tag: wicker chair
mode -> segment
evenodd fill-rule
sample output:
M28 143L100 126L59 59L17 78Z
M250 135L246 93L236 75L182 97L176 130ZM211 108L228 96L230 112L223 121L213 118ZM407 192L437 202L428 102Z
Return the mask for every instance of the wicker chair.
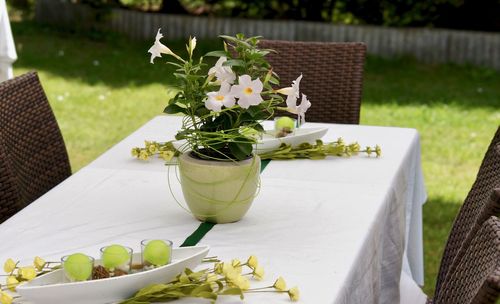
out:
M0 219L0 223L4 221L71 175L71 170L64 142L55 118L36 73L31 72L10 80L0 83Z
M486 219L493 215L500 214L500 199L495 199L493 195L490 199L491 190L495 188L500 188L500 126L496 132L483 160L476 179L457 216L452 227L443 255L436 285L436 296L439 296L442 287L441 285L452 268L459 263L465 248Z
M439 295L426 303L443 304L493 303L499 299L500 293L500 220L493 216L484 222L471 240L470 244L465 248L462 258L453 271L451 271L443 283Z
M320 122L354 124L359 124L366 45L362 43L303 42L262 40L259 44L260 48L277 50L277 53L271 53L266 56L275 71L280 77L280 86L289 86L302 72L303 78L300 84L300 89L308 98L312 104L306 115L306 120L312 122Z

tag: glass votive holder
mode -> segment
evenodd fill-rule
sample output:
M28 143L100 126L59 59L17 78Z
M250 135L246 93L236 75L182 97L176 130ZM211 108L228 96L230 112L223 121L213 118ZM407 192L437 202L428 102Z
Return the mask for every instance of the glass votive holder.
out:
M114 277L124 275L131 273L133 252L132 248L127 247L120 245L114 244L112 245L103 247L100 249L101 255L101 263L102 265L108 273L110 277Z
M141 256L144 269L146 270L165 265L169 264L171 262L172 254L172 247L173 243L169 240L165 240L157 239L151 240L147 239L141 241L141 248L142 252Z
M274 124L276 137L284 137L290 134L294 133L296 126L297 122L296 119L291 118L286 116L281 116L283 117L275 117L274 120Z
M73 282L80 281L84 281L92 279L94 267L94 258L81 253L70 254L72 255L63 256L61 259L63 270L64 279Z

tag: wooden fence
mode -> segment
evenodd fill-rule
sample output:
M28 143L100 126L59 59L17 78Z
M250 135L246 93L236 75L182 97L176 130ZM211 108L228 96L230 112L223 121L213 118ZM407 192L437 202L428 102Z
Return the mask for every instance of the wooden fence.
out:
M83 5L74 4L61 0L36 0L36 21L61 26L87 28L91 26L108 29L123 33L135 39L153 39L158 28L162 28L163 34L168 38L185 38L191 35L200 38L213 38L220 34L230 34L243 33L247 35L259 35L269 39L309 41L361 41L366 43L369 53L385 57L409 55L428 63L443 63L448 62L489 67L500 70L500 33L493 33L439 29L413 28L393 28L378 26L352 26L300 21L262 20L235 18L222 18L176 15L146 13L123 9L113 9L106 11L99 11Z

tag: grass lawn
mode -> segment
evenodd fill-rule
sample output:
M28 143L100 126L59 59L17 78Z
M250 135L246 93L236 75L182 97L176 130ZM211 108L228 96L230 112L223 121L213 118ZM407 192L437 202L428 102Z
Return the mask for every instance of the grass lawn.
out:
M421 134L423 167L429 199L424 208L424 234L426 283L424 289L428 294L432 294L443 247L452 221L471 185L488 144L500 122L500 73L486 69L448 65L432 65L419 63L409 59L384 60L370 56L367 60L361 124L395 126L416 128ZM12 26L18 50L19 59L14 66L16 75L32 70L38 71L63 133L74 172L85 165L154 116L160 114L173 91L169 84L173 82L171 75L162 64L151 65L146 52L151 42L132 42L118 36L109 35L89 37L42 27L26 22L14 22ZM200 41L199 47L208 51L218 46L214 41ZM184 48L183 42L173 41L169 44L174 49Z

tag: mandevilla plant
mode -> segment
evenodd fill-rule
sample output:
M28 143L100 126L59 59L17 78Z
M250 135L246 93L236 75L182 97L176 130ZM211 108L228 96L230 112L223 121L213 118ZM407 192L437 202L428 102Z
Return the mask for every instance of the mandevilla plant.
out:
M273 116L277 110L290 112L298 115L299 123L305 122L305 113L311 105L303 93L300 97L299 88L302 74L288 87L275 90L272 86L279 86L279 78L264 57L273 50L258 48L259 37L246 38L241 34L234 36L220 36L224 41L224 49L207 53L195 61L193 54L196 47L196 38L190 38L187 45L187 59L182 58L159 41L163 36L158 29L155 44L148 50L151 55L151 63L162 54L170 55L174 60L166 62L176 67L174 75L177 79L179 91L168 103L164 112L170 114L184 113L182 128L176 135L176 140L186 140L189 149L199 158L217 160L243 160L252 155L253 145L256 141L255 132L263 132L264 130L260 122ZM216 64L205 73L204 57L218 57ZM301 102L297 106L297 100L301 97Z

